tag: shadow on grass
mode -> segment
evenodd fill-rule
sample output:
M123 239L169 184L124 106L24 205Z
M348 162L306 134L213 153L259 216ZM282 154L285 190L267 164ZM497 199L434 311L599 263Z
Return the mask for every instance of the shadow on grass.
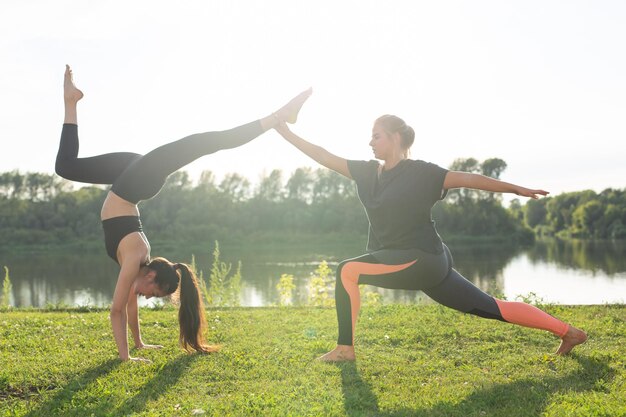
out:
M60 415L58 410L71 407L75 395L80 392L87 386L91 384L101 377L113 371L120 364L120 360L109 360L99 365L87 370L82 374L72 380L61 390L52 397L41 404L36 408L27 413L24 417L30 417L53 416ZM91 412L98 412L96 410Z
M115 395L107 394L107 385L115 382L108 381L101 385L98 380L111 372L122 363L117 360L111 360L89 370L68 383L66 387L35 409L29 412L25 417L57 416L126 416L143 411L149 401L155 400L168 391L169 387L173 386L194 362L198 355L190 355L184 354L169 362L159 369L153 377L139 389L139 392L132 397L120 403L120 399ZM136 372L129 368L127 372ZM112 391L120 392L113 387ZM96 383L98 387L94 389ZM146 365L136 364L140 366Z
M141 411L146 408L146 404L150 401L156 400L167 391L169 387L173 386L180 378L193 364L200 354L181 354L179 357L163 366L153 378L141 388L140 392L120 406L113 415L122 416L127 416ZM171 405L173 410L174 404Z
M583 392L593 390L599 380L612 380L616 373L605 360L583 357L573 353L572 357L580 363L582 368L565 375L546 378L526 379L505 384L499 384L478 390L457 403L440 402L429 408L404 408L380 411L378 400L370 385L362 379L354 363L337 364L341 370L345 414L350 417L363 416L430 416L443 416L447 417L480 415L491 416L524 417L541 415L549 403L549 397L561 392Z
M335 364L341 369L342 389L344 400L344 407L347 416L361 416L378 415L379 411L377 398L368 383L363 380L360 375L355 362L339 362Z

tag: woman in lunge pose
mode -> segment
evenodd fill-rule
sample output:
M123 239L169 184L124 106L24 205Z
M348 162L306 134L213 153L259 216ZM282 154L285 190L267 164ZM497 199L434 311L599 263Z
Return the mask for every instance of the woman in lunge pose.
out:
M294 123L300 108L309 95L309 91L300 94L276 112L266 117L226 131L201 133L192 135L157 148L145 155L130 153L113 153L78 159L79 143L77 129L77 103L84 95L74 84L70 67L66 66L64 85L65 117L56 164L56 173L69 180L97 184L108 184L112 186L102 206L101 215L107 254L121 266L113 298L110 315L115 342L122 360L145 360L130 357L127 330L129 324L136 348L158 348L162 346L144 344L141 338L138 319L137 296L142 295L147 298L166 296L179 289L180 293L179 323L180 327L179 341L184 349L202 352L213 352L218 348L206 344L203 333L206 326L202 302L196 278L188 265L181 263L173 263L164 258L151 258L148 240L143 232L138 209L139 202L153 197L159 192L169 175L200 157L224 149L234 148L250 141L267 130L285 122Z
M477 174L447 170L434 164L408 158L408 151L414 141L415 131L401 119L392 115L384 115L375 120L370 143L375 158L384 162L347 160L301 138L289 130L283 122L276 129L286 140L317 162L355 181L359 197L367 213L369 224L367 254L341 262L337 268L335 296L339 331L337 347L318 359L325 361L347 361L355 359L354 333L360 306L359 284L368 284L384 288L420 290L439 303L465 313L549 331L562 339L556 354L567 354L575 346L585 341L587 337L584 332L555 318L533 306L524 303L499 300L485 293L454 270L450 250L442 243L431 217L431 207L446 195L447 190L462 187L502 193L511 193L536 199L540 195L547 195L547 191L530 189Z

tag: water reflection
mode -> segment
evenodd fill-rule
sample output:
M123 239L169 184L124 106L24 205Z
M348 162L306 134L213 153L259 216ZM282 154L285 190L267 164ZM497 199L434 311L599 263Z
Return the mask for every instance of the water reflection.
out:
M456 269L482 289L493 295L504 295L510 299L533 292L549 302L568 304L593 304L609 302L625 302L626 295L626 242L601 242L542 240L531 247L450 245ZM72 306L107 306L111 301L118 270L117 265L101 252L69 253L51 249L50 251L21 254L0 254L0 266L8 265L13 286L11 305L21 307L63 303ZM240 259L243 264L243 287L240 300L243 306L261 306L276 303L278 299L276 285L282 273L293 274L296 286L295 302L305 302L308 294L307 286L311 275L321 260L326 260L333 270L341 260L362 254L362 246L358 242L351 245L330 245L305 248L278 248L270 246L247 251L222 247L222 260L235 263ZM199 269L204 270L206 279L211 268L212 248L185 251L178 248L167 250L173 259L189 262L194 252ZM412 303L429 301L421 292L377 289L383 296L383 303ZM154 301L140 300L140 305L149 305ZM160 254L159 248L157 244L153 249L155 255Z
M11 305L21 307L41 307L47 304L57 304L61 303L73 306L103 306L111 302L118 270L115 264L98 253L68 253L32 252L33 253L12 255L6 254L0 255L0 265L9 267L9 273L13 288Z
M573 240L539 240L528 252L529 259L534 263L550 263L555 264L563 268L576 270L580 269L591 272L593 274L600 272L610 276L626 272L626 242L620 241L595 241Z

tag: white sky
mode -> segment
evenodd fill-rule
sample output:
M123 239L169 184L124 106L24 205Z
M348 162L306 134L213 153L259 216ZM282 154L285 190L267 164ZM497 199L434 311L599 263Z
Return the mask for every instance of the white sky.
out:
M293 131L341 156L356 159L370 159L369 139L373 119L388 112L404 118L418 133L412 155L447 167L457 157L501 157L509 166L502 179L555 192L626 187L626 3L621 1L332 1L156 1L2 0L0 7L0 172L12 170L52 172L63 118L62 77L65 63L73 66L76 83L86 94L78 109L82 156L115 151L146 152L158 145L196 132L229 128L266 115L310 85L315 90ZM279 167L287 174L297 167L314 164L274 133L270 132L246 146L202 158L187 168L194 176L206 168L221 178L225 173L237 171L256 182L260 173Z

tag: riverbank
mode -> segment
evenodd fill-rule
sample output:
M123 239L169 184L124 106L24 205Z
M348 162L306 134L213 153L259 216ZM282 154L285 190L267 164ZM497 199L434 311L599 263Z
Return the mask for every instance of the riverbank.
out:
M117 362L106 309L83 312L77 310L57 311L24 310L0 312L0 416L219 416L266 415L431 416L552 416L625 415L626 368L623 341L626 336L626 306L547 306L547 311L588 331L590 340L566 358L552 355L559 341L548 333L466 315L438 306L388 306L363 308L357 330L357 364L334 365L315 362L315 358L334 346L336 322L334 309L304 308L207 309L210 342L223 345L221 352L211 355L185 355L177 346L178 329L175 309L141 311L144 342L164 344L163 350L131 352L152 359L152 364L124 363Z
M262 233L245 236L245 239L226 239L220 240L220 246L227 251L234 252L248 252L252 251L277 252L288 250L305 250L311 248L342 248L349 247L364 251L367 243L367 233L360 232L349 235L342 233L307 234L289 233ZM43 243L31 243L27 244L0 242L0 254L27 254L46 253L63 254L74 251L91 252L105 256L103 243L100 235L91 239L82 239L66 240ZM215 245L215 240L208 240L200 241L160 239L158 234L149 235L153 251L168 253L181 253L188 254L212 251ZM512 240L510 235L479 236L471 235L444 235L444 241L449 245L468 246L495 246L524 247L532 244L532 240L523 243Z

